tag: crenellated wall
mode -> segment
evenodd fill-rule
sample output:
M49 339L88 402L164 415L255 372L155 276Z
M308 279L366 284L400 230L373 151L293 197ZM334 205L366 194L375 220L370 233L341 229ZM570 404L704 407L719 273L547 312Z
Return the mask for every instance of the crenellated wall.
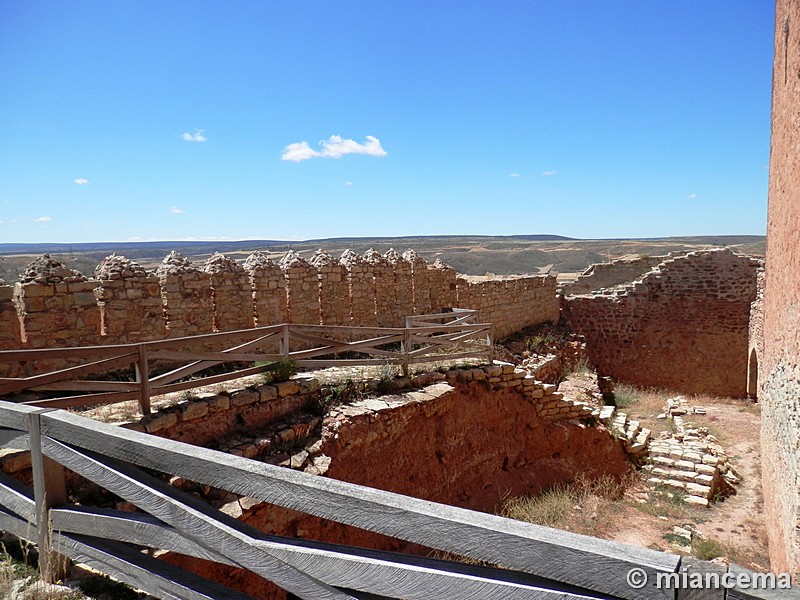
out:
M102 260L95 270L94 275L97 282L94 291L100 311L101 321L101 336L110 343L129 343L161 339L166 336L166 327L159 278L147 272L144 268L122 256L113 255Z
M427 314L431 312L431 302L430 287L427 261L413 250L408 250L403 254L403 258L411 265L414 314Z
M94 292L97 283L45 255L31 262L14 289L14 301L21 318L21 339L27 348L54 348L98 344L100 335L100 311Z
M252 289L249 278L242 265L231 259L219 253L214 253L204 264L202 270L211 276L211 295L213 306L213 325L214 331L231 331L253 327L255 320Z
M407 316L451 307L478 308L478 321L495 323L497 336L503 337L528 325L559 319L554 277L523 277L487 280L462 278L440 260L431 266L411 250L405 258L392 249L383 256L371 250L361 256L346 250L339 260L319 250L309 262L291 251L278 266L263 252L254 252L242 264L216 253L199 268L177 252L168 254L153 274L126 257L111 255L98 264L92 280L46 256L32 262L23 278L15 287L0 284L0 349L62 347L82 345L128 343L286 323L403 327ZM10 365L0 365L7 372Z
M288 322L286 288L286 283L282 270L265 254L260 251L254 251L245 261L243 267L249 278L251 287L252 301L256 325L261 327Z
M376 326L375 303L375 297L370 266L364 263L363 258L350 250L345 250L340 257L340 261L347 271L347 277L349 293L349 305L350 325L357 326L372 327Z
M319 249L312 257L309 262L317 271L321 324L326 325L350 325L350 308L349 301L345 301L349 296L348 271L340 262L328 253Z
M214 313L211 286L211 276L198 268L178 252L172 251L162 262L156 271L160 282L167 332L170 337L181 337L209 333L213 332Z
M369 249L362 257L363 262L368 266L372 276L372 287L375 300L375 322L378 327L390 327L399 325L399 316L396 309L397 303L396 289L394 285L394 268L388 260L373 249Z
M686 393L705 393L723 396L744 397L746 392L747 354L751 303L756 299L757 277L760 261L725 249L696 252L670 258L632 283L596 294L567 297L563 314L573 330L585 337L590 360L600 374L634 385L672 389Z

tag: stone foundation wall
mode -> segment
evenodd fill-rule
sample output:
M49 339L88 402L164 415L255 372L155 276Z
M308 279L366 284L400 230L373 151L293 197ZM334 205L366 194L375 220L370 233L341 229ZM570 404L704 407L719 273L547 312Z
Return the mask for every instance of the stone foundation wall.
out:
M723 396L744 397L746 393L747 353L751 303L756 299L758 260L726 250L696 252L668 259L633 283L597 294L566 298L564 315L573 330L586 338L589 356L598 373L634 385L672 389L686 393L706 393Z
M763 352L759 367L759 400L762 405L762 475L772 570L793 573L800 571L800 466L798 459L800 452L800 204L797 197L800 192L800 131L797 126L800 109L800 2L796 0L777 0L773 83L766 268L763 325Z

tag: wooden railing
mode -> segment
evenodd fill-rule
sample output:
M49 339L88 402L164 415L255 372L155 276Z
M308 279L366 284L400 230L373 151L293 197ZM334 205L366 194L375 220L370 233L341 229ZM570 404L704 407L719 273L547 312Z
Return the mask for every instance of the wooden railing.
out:
M23 362L64 361L74 365L26 377L0 379L0 397L26 391L60 393L60 397L24 401L40 407L67 408L138 400L142 414L150 413L150 397L222 382L275 369L281 360L292 360L297 367L316 368L339 366L395 364L407 375L412 364L481 357L491 361L493 354L492 324L466 323L464 318L476 311L416 316L405 328L381 328L287 324L133 344L54 349L0 351L0 362ZM131 367L135 368L135 381L90 380L84 377ZM199 373L224 363L255 363L250 367L238 368L200 378ZM151 375L151 365L155 363L186 363L157 375ZM208 347L219 347L230 346L220 351L208 351ZM455 322L438 324L433 321L443 319ZM81 392L74 395L62 395L69 392Z
M690 563L678 556L629 546L444 505L291 470L94 421L64 411L0 402L0 445L31 450L34 490L0 473L0 528L39 544L45 578L55 578L60 554L161 598L243 599L249 597L153 558L139 549L143 547L165 550L247 569L301 598L314 600L356 598L577 600L591 598L655 599L676 598L675 590L656 588L658 574L676 573ZM253 529L164 482L154 471L207 485L297 511L502 567L493 568L271 535ZM65 503L63 468L83 476L140 508L134 513ZM631 588L626 578L630 569L640 569L650 583L641 589ZM694 562L694 567L721 569L714 564Z

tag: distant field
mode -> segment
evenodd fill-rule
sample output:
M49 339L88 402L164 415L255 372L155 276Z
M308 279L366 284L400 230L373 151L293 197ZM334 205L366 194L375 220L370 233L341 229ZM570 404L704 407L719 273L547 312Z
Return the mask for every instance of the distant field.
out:
M358 238L315 240L299 242L272 241L206 242L168 242L61 244L0 244L0 276L8 282L16 281L19 273L32 260L45 252L69 266L89 276L103 258L115 251L153 270L170 250L177 250L194 262L201 263L217 250L242 262L253 250L263 250L278 259L291 248L307 258L320 247L337 256L347 248L361 254L371 247L382 253L392 247L401 253L411 247L431 262L440 258L461 273L472 275L498 274L557 273L563 276L579 273L590 265L619 258L643 255L662 255L672 252L718 247L729 247L738 252L763 256L765 251L765 236L715 236L612 240L580 240L548 235L521 236L434 236L391 238Z

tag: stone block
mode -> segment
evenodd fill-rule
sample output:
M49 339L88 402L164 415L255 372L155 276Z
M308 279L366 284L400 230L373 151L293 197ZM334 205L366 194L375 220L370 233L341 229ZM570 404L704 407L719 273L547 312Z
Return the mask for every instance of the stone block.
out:
M157 413L145 418L144 423L145 429L147 433L153 433L176 425L178 420L176 413L170 412L172 413Z
M230 401L233 406L242 406L252 404L256 402L260 399L260 395L258 391L253 389L245 388L231 391L230 396Z
M265 384L257 387L257 390L260 396L260 401L264 402L273 400L278 397L278 389L273 385Z
M186 421L200 418L207 415L209 411L208 403L204 401L190 401L186 402L182 402L178 404L181 420Z
M283 398L289 396L294 395L300 392L300 387L295 381L291 381L280 382L275 385L277 389L277 393L279 397Z

